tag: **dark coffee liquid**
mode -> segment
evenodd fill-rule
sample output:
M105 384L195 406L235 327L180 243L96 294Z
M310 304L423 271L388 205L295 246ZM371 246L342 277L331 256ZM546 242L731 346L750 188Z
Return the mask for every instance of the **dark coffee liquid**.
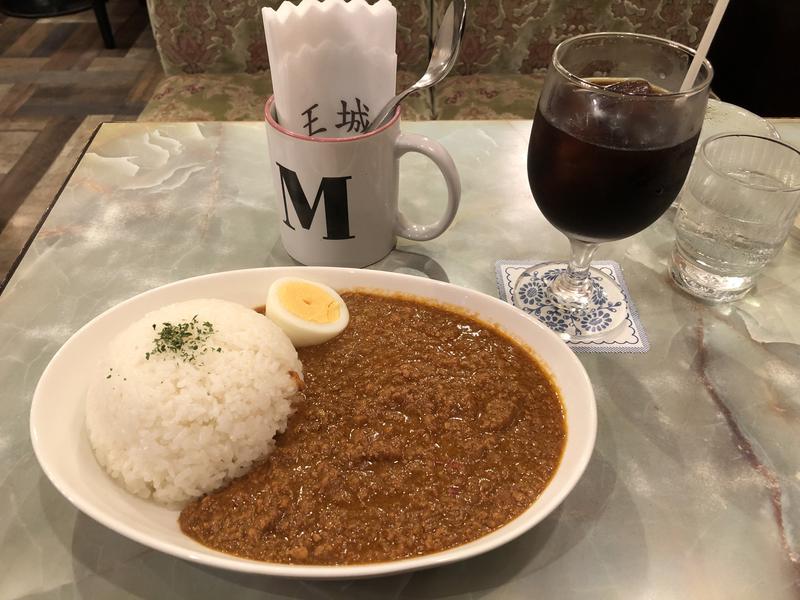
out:
M582 140L552 125L537 107L528 154L528 177L536 203L549 222L563 232L576 239L600 242L625 238L642 230L659 218L675 199L681 188L691 164L699 133L677 145L653 149L619 147L612 143L607 146ZM643 122L643 126L651 126L652 120ZM636 122L625 125L636 127Z

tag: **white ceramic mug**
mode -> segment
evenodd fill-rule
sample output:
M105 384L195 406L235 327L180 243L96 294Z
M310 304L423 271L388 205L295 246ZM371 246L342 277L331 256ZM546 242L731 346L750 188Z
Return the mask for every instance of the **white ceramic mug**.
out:
M442 234L453 221L460 201L460 179L452 158L440 144L424 136L400 132L399 109L388 124L368 134L345 138L313 138L289 131L278 124L275 117L274 98L269 98L265 108L265 117L277 209L281 219L281 240L288 254L301 263L309 265L362 267L382 259L394 248L397 236L418 241L430 240ZM431 225L413 224L398 210L399 158L408 152L418 152L430 158L442 172L447 186L447 204L441 217Z

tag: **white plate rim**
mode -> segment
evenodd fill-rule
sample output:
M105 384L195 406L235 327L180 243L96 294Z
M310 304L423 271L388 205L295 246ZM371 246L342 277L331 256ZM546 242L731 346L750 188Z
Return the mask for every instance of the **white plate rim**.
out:
M55 354L44 371L35 389L30 410L30 434L35 455L44 473L61 494L81 512L123 536L161 552L196 563L237 572L306 579L351 579L389 575L444 565L482 554L501 546L529 530L555 510L572 490L586 469L594 448L597 426L597 414L594 393L587 373L576 356L557 335L539 322L499 299L469 288L412 275L382 271L329 267L263 267L205 274L173 282L145 291L111 307L95 317L75 332ZM39 432L47 405L42 390L53 365L59 363L70 351L72 343L117 312L158 296L194 284L229 277L257 277L304 276L308 278L333 273L350 276L355 280L351 288L382 288L379 284L357 282L363 277L397 283L407 282L430 290L464 294L466 298L480 298L502 312L512 311L523 318L527 324L566 352L564 356L574 370L575 384L584 390L586 398L582 400L587 431L582 439L574 440L568 431L567 445L579 443L577 460L555 494L543 502L541 497L519 516L495 531L467 544L432 554L386 562L335 566L297 565L263 562L227 555L197 544L197 551L189 551L140 532L136 528L100 511L80 493L76 493L73 486L49 461ZM432 295L411 291L407 293L451 304ZM562 463L545 491L549 490L562 472ZM120 486L119 493L128 494Z

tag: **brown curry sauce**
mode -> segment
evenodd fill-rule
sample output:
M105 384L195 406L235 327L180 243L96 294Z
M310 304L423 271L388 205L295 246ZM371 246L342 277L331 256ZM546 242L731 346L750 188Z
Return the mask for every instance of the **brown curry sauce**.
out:
M470 542L502 526L526 510L544 490L559 464L567 435L563 408L554 384L528 351L498 330L463 314L414 300L357 292L342 293L350 312L350 324L341 335L325 344L299 349L306 384L285 432L277 436L275 449L268 458L231 484L188 505L178 519L183 532L208 547L247 558L283 563L332 565L387 561L436 552Z

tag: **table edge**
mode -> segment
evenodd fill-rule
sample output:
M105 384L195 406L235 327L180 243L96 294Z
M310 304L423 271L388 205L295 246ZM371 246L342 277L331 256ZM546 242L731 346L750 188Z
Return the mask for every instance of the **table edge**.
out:
M109 122L105 121L98 124L93 131L77 157L69 172L56 193L38 221L25 243L13 262L5 276L0 283L0 297L7 287L21 262L41 229L44 223L66 187L70 181L75 171L85 155L100 129Z

